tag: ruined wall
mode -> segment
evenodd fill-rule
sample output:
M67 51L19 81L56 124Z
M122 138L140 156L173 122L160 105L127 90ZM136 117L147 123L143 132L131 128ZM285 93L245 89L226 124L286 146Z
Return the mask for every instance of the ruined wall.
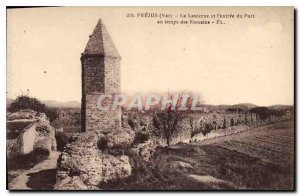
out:
M24 155L32 152L39 153L45 153L50 154L51 152L56 150L55 129L51 126L49 121L44 113L39 113L32 110L22 110L17 112L7 114L7 125L9 125L7 128L7 157L12 158L19 155ZM19 134L13 134L9 132L17 130ZM16 124L17 128L13 129L10 124ZM25 127L20 125L24 124L24 123L28 125Z
M23 133L23 137L22 138L23 142L21 143L23 143L22 150L23 151L22 154L27 154L33 151L34 144L36 136L36 126L35 124L29 128Z
M230 133L243 131L254 127L266 125L271 123L289 119L288 115L278 116L271 116L265 120L261 120L258 115L254 113L246 112L241 112L239 113L235 112L217 111L212 112L196 113L192 114L179 123L178 132L172 137L171 144L175 144L179 142L188 141L193 138L194 139L198 140L205 137L213 137L221 135ZM151 136L149 138L165 146L166 142L164 137L163 132L154 126L152 114L153 113L149 112L145 113L137 111L124 111L122 115L122 127L129 127L135 131L137 135L141 134L145 135L146 134ZM193 130L193 137L191 137L192 129L190 123L190 117L193 121L194 132Z

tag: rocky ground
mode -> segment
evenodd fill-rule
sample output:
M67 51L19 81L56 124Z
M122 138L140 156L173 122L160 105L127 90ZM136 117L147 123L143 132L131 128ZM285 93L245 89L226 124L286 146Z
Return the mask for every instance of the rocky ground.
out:
M128 156L124 154L132 144L134 139L135 134L132 130L119 127L116 127L106 132L88 132L76 135L70 138L68 143L58 160L57 175L57 181L55 185L55 189L60 190L96 190L101 189L101 184L125 178L131 175L132 168Z
M9 190L31 190L29 189L38 190L52 190L54 185L56 181L56 174L57 160L60 153L58 152L52 152L49 157L45 160L39 163L32 168L28 170L20 170L10 171L9 174L13 175L13 174L17 175L8 185Z
M71 189L75 185L85 189L126 190L194 190L229 189L259 189L266 190L270 189L285 190L289 190L293 189L294 181L294 125L292 121L285 121L241 132L203 140L196 143L181 143L168 147L158 147L148 162L136 157L135 154L121 155L122 152L114 151L108 152L104 150L109 146L111 147L120 145L124 145L129 142L125 138L114 143L109 140L107 142L107 146L102 146L104 153L96 150L90 153L80 151L81 146L75 145L76 141L68 149L73 151L72 156L76 156L84 158L80 167L72 168L72 174L68 173L64 178L67 184L57 182L55 177L56 173L56 161L58 157L58 153L51 154L49 158L27 171L21 171L13 181L9 185L9 189L21 189L48 190L52 189L59 184ZM98 158L105 157L107 165L115 164L116 168L111 171L106 171L107 167L101 167L96 163L89 168L84 164L88 160L92 161ZM102 174L92 182L84 179L85 173L75 171L84 171L85 168L93 172L87 175ZM60 167L72 167L74 161L80 161L80 159L73 159L66 154L65 161L60 163ZM115 176L113 181L108 180L104 182L100 181L106 176ZM130 162L130 168L123 166ZM123 167L117 166L121 160ZM103 136L97 136L97 140ZM87 139L92 141L94 137ZM102 148L97 145L97 149ZM114 155L107 154L112 152ZM130 161L126 159L129 157Z
M59 154L56 150L55 130L51 125L49 120L45 114L36 112L32 110L20 110L19 112L7 113L7 122L13 125L17 127L11 127L7 129L7 135L11 135L11 133L16 133L14 138L7 137L7 169L8 187L10 190L23 189L53 189L49 186L46 186L44 182L48 180L55 182L56 166L57 159ZM16 126L28 121L30 126L22 127ZM46 177L44 181L40 176L44 176L45 173L48 177L53 174L55 178L50 178ZM26 148L26 153L22 150ZM27 134L26 138L23 136Z

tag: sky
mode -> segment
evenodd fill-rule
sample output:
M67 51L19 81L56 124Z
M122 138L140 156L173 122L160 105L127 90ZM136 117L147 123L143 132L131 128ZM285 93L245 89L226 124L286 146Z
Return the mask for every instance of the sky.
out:
M294 104L294 64L293 9L289 7L240 8L208 7L90 7L62 7L53 8L11 9L7 11L7 98L14 98L23 93L44 100L67 101L81 101L81 66L80 57L84 50L90 35L101 17L122 58L121 63L121 89L125 94L179 91L191 91L201 95L206 104L226 104L249 103L265 106L277 104ZM156 24L157 18L132 18L126 17L126 13L164 13L176 15L183 14L242 14L254 14L255 18L231 19L222 19L226 24L196 25L182 25Z

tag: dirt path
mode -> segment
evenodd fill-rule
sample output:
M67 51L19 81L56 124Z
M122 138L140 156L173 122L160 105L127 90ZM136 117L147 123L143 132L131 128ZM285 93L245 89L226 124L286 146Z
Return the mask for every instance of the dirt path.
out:
M55 182L55 178L57 162L58 157L60 153L58 152L52 152L47 160L45 160L40 163L39 163L32 168L22 173L11 181L8 186L9 186L9 190L31 190L29 189L38 190L50 190L54 184Z

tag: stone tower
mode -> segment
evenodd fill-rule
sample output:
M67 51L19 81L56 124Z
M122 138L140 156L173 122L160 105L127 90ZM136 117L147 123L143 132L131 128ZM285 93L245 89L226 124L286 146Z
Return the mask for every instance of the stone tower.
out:
M90 37L84 52L81 57L82 71L82 96L81 115L82 125L81 130L82 132L91 131L101 131L114 126L119 126L121 122L121 111L120 109L113 111L100 111L97 107L97 102L100 95L105 94L113 95L120 92L120 62L121 58L113 42L110 37L108 32L101 19L100 18L92 34ZM111 104L108 100L102 105Z

